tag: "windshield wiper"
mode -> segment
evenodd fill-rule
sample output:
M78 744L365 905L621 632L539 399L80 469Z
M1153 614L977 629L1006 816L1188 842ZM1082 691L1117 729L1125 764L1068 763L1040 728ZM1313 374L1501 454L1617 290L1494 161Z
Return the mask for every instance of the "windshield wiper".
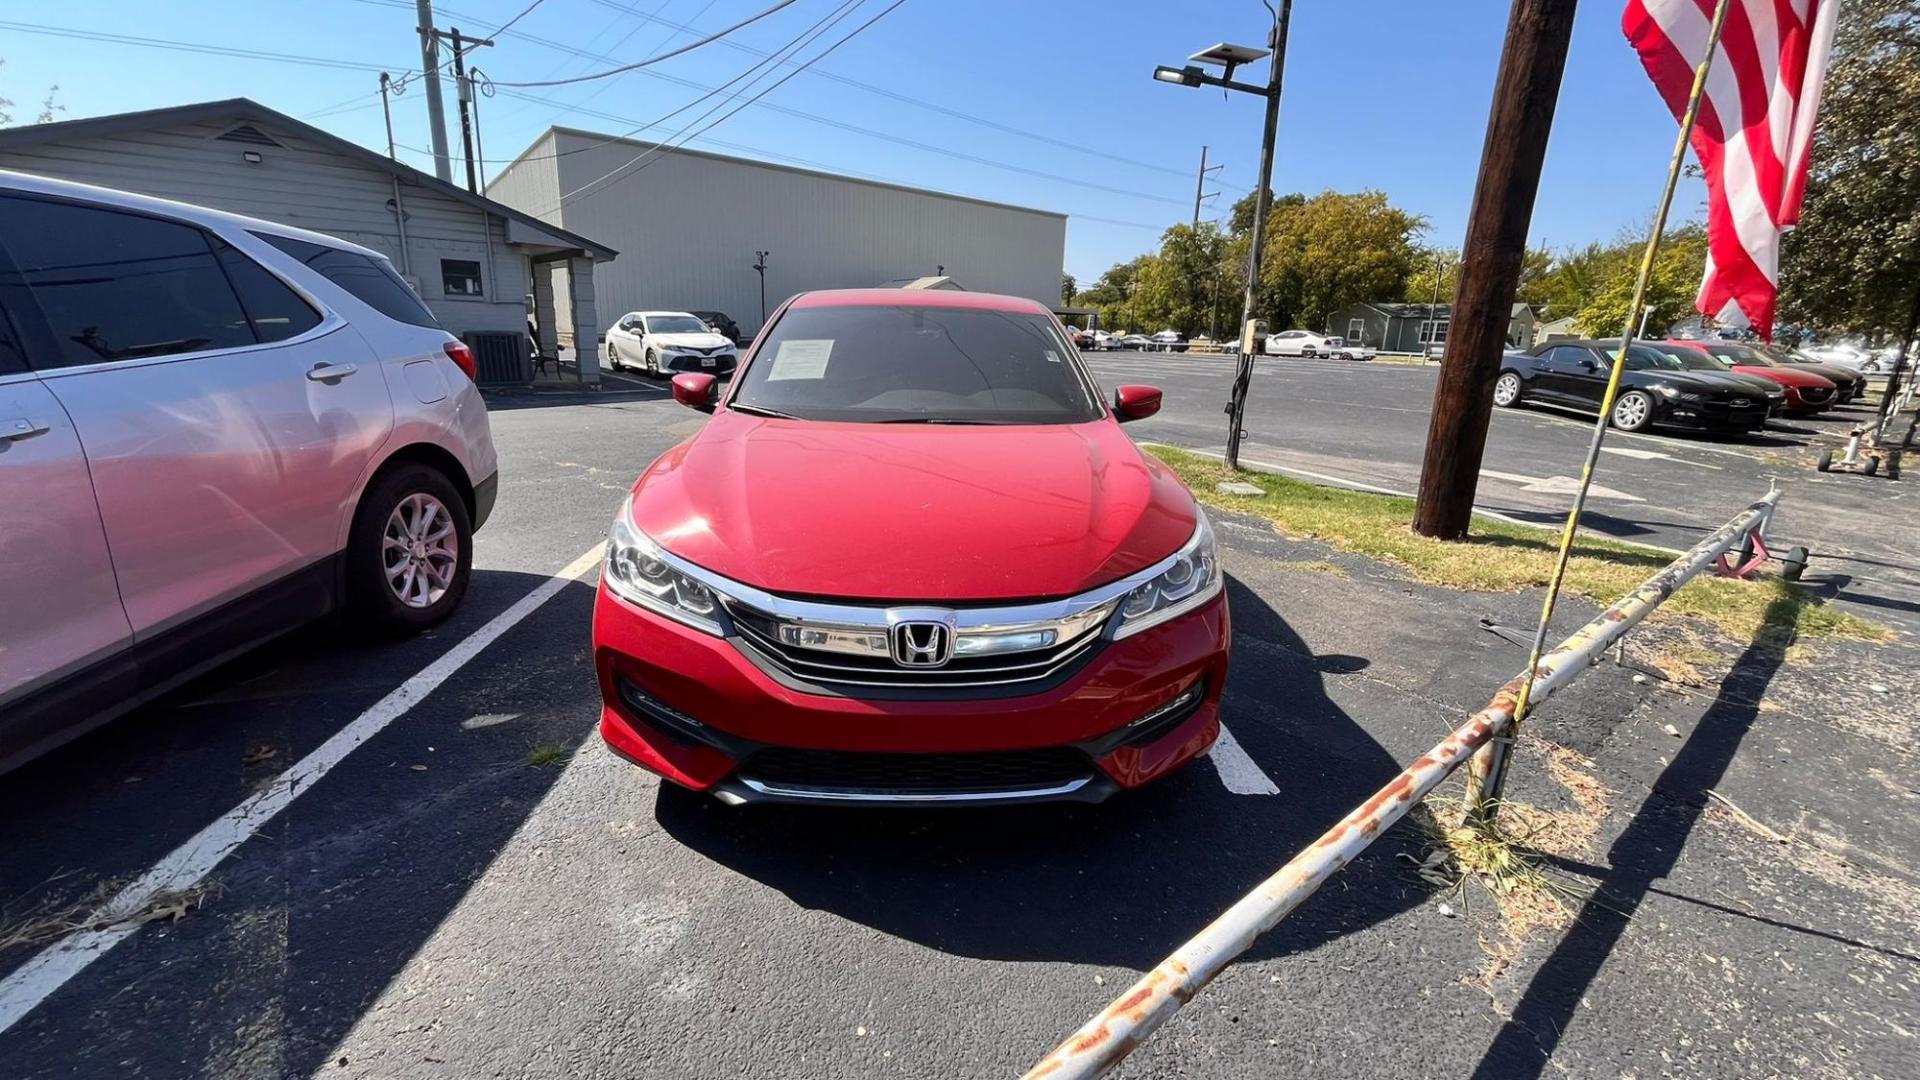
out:
M980 419L937 417L906 417L871 421L872 423L887 424L933 424L956 425L992 425L1010 423L1006 421Z
M794 415L767 408L743 403L735 402L728 405L729 410L744 412L765 417L797 420L802 418Z

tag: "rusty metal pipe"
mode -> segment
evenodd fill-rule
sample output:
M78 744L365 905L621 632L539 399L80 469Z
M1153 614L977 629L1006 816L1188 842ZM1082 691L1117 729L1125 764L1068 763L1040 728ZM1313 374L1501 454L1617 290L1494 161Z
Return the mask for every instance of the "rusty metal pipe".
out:
M1490 745L1511 728L1516 700L1526 677L1525 671L1504 685L1486 708L1478 712L1141 979L1027 1072L1026 1079L1078 1080L1106 1074L1258 939L1286 916L1471 757L1478 762ZM1534 674L1532 700L1543 702L1604 656L1604 651L1678 589L1769 518L1779 495L1774 489L1545 655Z

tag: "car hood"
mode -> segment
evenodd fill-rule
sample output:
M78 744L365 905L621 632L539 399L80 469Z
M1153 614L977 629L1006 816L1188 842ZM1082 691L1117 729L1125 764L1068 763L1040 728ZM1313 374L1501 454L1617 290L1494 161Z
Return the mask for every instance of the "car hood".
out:
M1191 494L1169 468L1143 455L1109 419L1077 425L987 426L822 423L766 418L722 410L699 435L663 455L636 482L632 506L635 525L673 553L707 569L769 592L827 598L949 603L1062 597L1135 573L1176 551L1193 533L1197 513Z
M1785 370L1799 370L1811 373L1839 384L1852 384L1865 382L1865 376L1859 372L1841 365L1823 362L1817 365L1793 365Z
M656 333L648 336L648 341L661 347L703 349L721 347L730 347L734 344L721 334L710 332L687 332L685 333Z
M1662 371L1646 373L1654 380L1665 382L1680 388L1695 392L1736 391L1754 395L1765 395L1773 391L1772 384L1749 375L1733 371L1717 372L1698 370L1688 370L1677 372Z
M1756 376L1787 386L1802 388L1834 388L1834 383L1815 373L1796 370L1789 367L1775 367L1744 365L1735 365L1734 371L1741 374Z

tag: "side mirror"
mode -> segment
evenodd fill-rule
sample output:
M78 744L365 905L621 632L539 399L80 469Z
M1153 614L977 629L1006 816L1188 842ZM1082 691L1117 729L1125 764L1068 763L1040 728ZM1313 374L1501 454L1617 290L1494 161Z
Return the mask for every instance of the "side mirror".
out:
M672 378L672 395L677 403L701 412L711 413L715 407L716 376L703 373L679 373Z
M1141 385L1122 385L1115 391L1114 410L1121 423L1153 416L1161 409L1162 391L1156 387Z

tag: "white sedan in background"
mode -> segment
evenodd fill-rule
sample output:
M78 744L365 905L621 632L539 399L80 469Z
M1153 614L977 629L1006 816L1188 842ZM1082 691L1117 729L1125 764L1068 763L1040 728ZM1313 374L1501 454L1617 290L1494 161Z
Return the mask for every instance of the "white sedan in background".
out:
M606 358L609 368L616 371L635 366L650 375L702 372L723 376L732 373L737 363L738 346L724 335L712 330L705 321L687 312L659 311L638 311L625 314L606 334Z
M1339 336L1324 335L1304 330L1287 330L1268 336L1264 352L1268 355L1312 358L1321 357L1358 361L1372 360L1376 355L1375 349L1361 345L1349 345Z

